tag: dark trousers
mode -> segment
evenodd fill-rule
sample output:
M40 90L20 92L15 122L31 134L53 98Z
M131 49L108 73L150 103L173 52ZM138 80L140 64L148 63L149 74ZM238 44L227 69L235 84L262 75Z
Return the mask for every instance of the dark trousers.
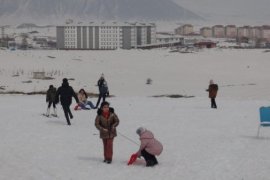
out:
M155 156L149 153L144 149L141 151L141 154L144 158L146 162L146 166L153 166L157 164L158 164L158 162Z
M51 102L51 100L48 104L48 108L50 108L53 103L53 108L56 108L56 106L55 102Z
M62 105L66 119L68 125L71 125L69 118L72 119L73 117L72 113L71 113L69 105Z
M113 151L113 138L109 138L107 139L101 139L103 140L104 154L104 160L108 161L112 161Z
M104 102L106 98L106 97L105 93L103 96L103 94L99 94L98 100L96 104L96 108L98 108L101 98L104 100L101 102Z
M211 98L211 108L217 108L216 101L215 103L215 98Z

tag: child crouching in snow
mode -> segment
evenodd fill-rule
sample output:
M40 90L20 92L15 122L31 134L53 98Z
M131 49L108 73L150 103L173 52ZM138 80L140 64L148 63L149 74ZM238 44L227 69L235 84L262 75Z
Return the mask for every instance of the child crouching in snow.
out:
M157 140L154 137L153 133L150 131L142 127L139 127L136 132L140 137L140 139L141 143L140 148L137 153L136 153L138 157L143 156L146 162L146 166L149 167L150 167L154 166L158 164L158 162L155 156L158 155L160 155L163 149L163 147L161 143Z

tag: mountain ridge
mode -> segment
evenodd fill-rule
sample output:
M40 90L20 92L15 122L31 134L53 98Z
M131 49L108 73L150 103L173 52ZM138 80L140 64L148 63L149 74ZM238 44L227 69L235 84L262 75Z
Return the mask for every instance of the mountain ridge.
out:
M65 19L76 19L85 20L89 19L94 20L202 20L203 18L187 9L184 8L170 0L96 0L79 0L75 1L67 0L13 0L12 2L9 0L0 0L0 19L6 19L23 21L23 19L28 20L33 20L30 22L36 22L52 20Z

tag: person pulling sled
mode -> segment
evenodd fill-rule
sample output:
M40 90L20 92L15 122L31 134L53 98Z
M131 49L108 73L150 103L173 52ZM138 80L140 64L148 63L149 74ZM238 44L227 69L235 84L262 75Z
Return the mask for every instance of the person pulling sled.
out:
M140 146L139 150L131 156L130 160L128 163L128 165L130 165L136 161L137 157L143 156L146 162L146 166L148 167L152 167L158 164L156 157L157 156L161 154L163 150L163 145L156 139L154 137L153 133L149 130L143 127L141 127L136 130L136 133L139 135L141 143Z

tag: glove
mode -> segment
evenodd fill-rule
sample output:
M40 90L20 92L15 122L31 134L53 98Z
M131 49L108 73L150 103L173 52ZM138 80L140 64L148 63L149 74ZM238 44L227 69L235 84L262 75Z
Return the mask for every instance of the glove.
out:
M107 92L107 96L109 96L109 92Z
M139 154L136 153L132 154L127 165L131 165L132 164L137 160L138 155Z

